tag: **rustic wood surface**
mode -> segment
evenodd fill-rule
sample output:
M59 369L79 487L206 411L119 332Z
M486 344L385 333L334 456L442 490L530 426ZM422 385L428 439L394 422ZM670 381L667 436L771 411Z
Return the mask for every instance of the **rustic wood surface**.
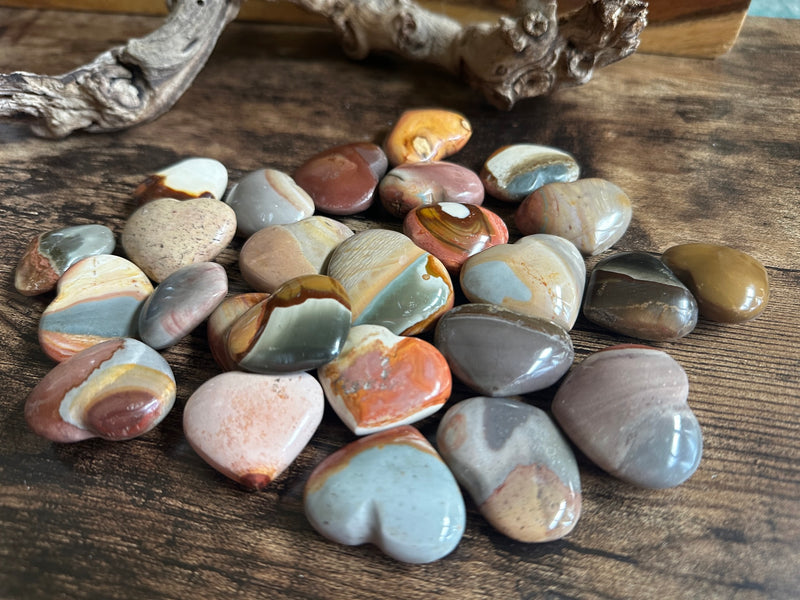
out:
M600 72L590 84L522 103L510 113L499 112L441 72L378 56L359 63L346 60L328 32L236 22L223 36L206 69L172 111L156 122L116 134L78 135L56 143L32 137L23 122L0 122L0 530L0 597L4 599L73 598L549 598L796 598L800 589L800 222L800 91L795 66L800 63L800 22L748 18L735 49L716 61L636 55ZM28 239L44 230L97 221L119 232L134 206L129 192L149 172L189 155L214 156L229 167L232 180L267 165L290 171L314 152L338 143L380 138L402 109L433 105L464 111L474 126L474 138L454 160L475 169L498 146L519 141L549 144L574 152L587 176L603 176L624 188L635 202L632 226L614 250L662 251L674 244L699 240L732 245L760 259L768 267L773 293L766 311L750 324L722 325L702 320L692 334L678 342L658 344L686 367L691 387L689 402L704 428L705 454L699 469L687 483L671 490L644 491L609 478L580 456L585 511L575 530L564 540L538 545L515 543L492 531L469 502L468 529L459 547L445 559L423 567L397 564L371 547L343 547L324 540L307 524L302 511L302 488L311 468L352 437L329 410L314 440L291 467L263 493L248 493L213 471L189 448L181 432L181 405L196 387L218 372L207 349L203 327L164 354L178 376L178 404L161 426L140 439L121 444L96 440L61 446L36 437L25 426L22 407L28 393L53 365L37 345L36 322L52 296L27 298L13 291L13 269ZM0 71L65 72L113 45L156 28L158 18L0 9ZM581 318L572 332L578 361L597 349L625 340L599 330ZM345 221L356 229L399 226L378 209ZM219 259L228 269L233 290L245 290L236 263L238 240ZM526 397L546 409L554 390ZM431 438L438 421L434 415L419 426ZM509 217L509 209L489 200L486 205Z

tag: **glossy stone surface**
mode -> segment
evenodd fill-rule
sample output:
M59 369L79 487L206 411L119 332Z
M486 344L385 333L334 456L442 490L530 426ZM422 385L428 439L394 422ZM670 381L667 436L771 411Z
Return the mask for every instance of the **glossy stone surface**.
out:
M61 361L93 345L111 338L126 337L136 337L138 333L138 316L141 306L153 291L152 284L138 267L126 259L112 255L97 255L80 260L67 270L58 282L57 295L44 311L40 319L38 332L40 345L47 355L57 361Z
M228 280L224 267L216 263L204 262L186 266L173 273L164 280L145 301L139 314L138 329L140 339L155 349L163 349L175 344L191 332L210 315L227 294Z
M323 365L336 357L344 344L351 326L351 312L347 294L338 281L323 275L307 275L289 281L264 300L248 310L232 324L226 336L226 345L229 355L239 368L252 372L273 374L307 370Z
M312 526L323 536L341 544L354 545L373 543L393 559L409 563L429 563L446 556L458 545L465 529L466 513L464 502L456 480L434 449L414 427L405 425L367 436L349 444L328 457L313 470L306 485L304 496L305 513Z
M211 261L231 242L236 230L236 217L234 211L224 202L208 198L200 198L183 201L165 198L152 201L138 208L127 220L122 235L122 245L129 258L136 264L155 282L160 282L176 270L193 263Z
M711 244L694 243L675 246L663 253L662 260L689 289L697 301L702 316L713 321L735 323L751 320L761 314L769 300L769 282L766 270L758 260L743 252L730 247Z
M563 238L546 234L538 234L521 238L516 243L493 246L471 257L464 263L460 275L461 286L464 293L471 302L497 304L521 313L552 320L569 330L574 324L579 313L585 282L585 265L581 254L571 242Z
M433 345L419 338L398 336L380 325L359 325L351 329L346 342L338 357L318 369L318 376L330 405L345 424L357 435L369 434L399 425L414 423L432 414L441 408L449 397L452 386L450 371L444 357Z
M327 213L337 215L351 215L365 210L372 204L377 185L385 173L388 166L386 156L381 148L374 144L366 142L358 142L334 147L314 155L299 167L294 173L294 181L309 194L318 210Z
M700 462L702 451L702 433L698 422L688 405L688 379L682 367L665 352L644 346L615 346L589 356L573 369L559 388L552 405L552 413L568 437L590 459L610 474L635 485L647 488L666 488L681 484L694 473Z
M544 411L515 399L476 397L460 402L449 409L440 422L436 438L438 450L459 482L468 492L484 517L494 528L513 539L524 542L546 542L564 537L573 530L580 516L582 499L578 467L570 446L551 419Z
M475 391L491 396L508 396L536 391L553 385L568 371L573 362L574 352L571 339L566 329L552 321L515 312L495 305L470 303L457 306L444 315L437 324L434 343L446 358L453 374Z
M385 175L379 184L378 191L381 202L388 212L394 216L402 218L410 211L418 207L434 205L443 202L453 202L480 205L484 198L484 187L477 174L463 166L447 162L421 162L403 164L394 168Z
M314 212L314 203L310 196L287 174L276 169L266 168L249 173L233 186L224 200L236 212L237 232L240 236L247 237L268 226L292 223L311 216Z
M398 232L381 229L374 229L358 233L342 242L331 255L327 272L344 286L351 301L354 325L367 324L383 325L397 335L412 335L432 328L439 316L451 308L454 301L454 293L450 276L442 263L432 255L416 246L409 238Z
M109 440L126 440L142 435L157 425L169 413L175 401L176 385L172 371L166 361L153 349L137 340L126 338L106 340L88 348L59 364L47 374L31 392L25 403L25 419L35 433L55 442L75 442L94 437L100 437Z
M591 273L584 300L583 311L586 318L602 327L621 334L646 340L657 341L678 339L690 333L697 323L698 307L693 295L658 258L642 252L628 252L614 255L598 263Z
M585 256L598 254L609 248L623 236L631 221L632 209L630 199L617 185L602 179L590 178L567 183L551 183L539 188L526 198L518 208L515 214L516 225L522 234L548 233L569 239Z
M236 363L229 354L227 346L226 337L230 328L237 319L255 305L267 298L270 294L258 292L239 294L224 299L210 315L207 324L207 335L209 347L213 358L219 367L225 371L236 370Z
M318 382L307 373L277 376L235 372L219 374L204 383L187 400L183 414L183 428L187 440L198 455L220 473L248 488L258 490L264 489L290 465L307 445L321 421L324 410L324 396Z
M485 208L478 206L448 202L443 202L435 205L419 207L407 214L403 224L403 231L416 245L437 257L451 273L457 273L467 258L489 247L507 243L509 236L506 224L499 216Z
M172 198L178 200L184 200L203 197L214 198L221 200L227 187L228 177L227 170L223 164L216 160L208 158L195 157L186 159L164 168L155 173L150 175L141 183L136 188L133 195L140 205L161 198Z
M33 238L29 243L16 268L14 282L16 290L26 296L36 295L53 290L60 276L74 263L89 256L101 254L111 254L115 247L114 233L108 228L98 224L89 224L64 228L43 233Z
M488 194L500 200L511 202L519 202L535 190L551 182L567 182L577 180L580 172L579 165L571 155L559 149L533 144L515 144L498 148L485 162L480 175Z
M342 223L324 216L316 215L291 224L271 226L261 230L251 236L242 247L239 257L239 265L243 278L253 289L271 293L286 281L302 275L319 274L325 273L330 254L341 242L353 235L353 231Z
M472 128L465 116L456 112L442 109L428 108L409 110L404 112L397 121L385 140L384 149L391 165L397 165L405 163L439 161L460 151L471 137Z

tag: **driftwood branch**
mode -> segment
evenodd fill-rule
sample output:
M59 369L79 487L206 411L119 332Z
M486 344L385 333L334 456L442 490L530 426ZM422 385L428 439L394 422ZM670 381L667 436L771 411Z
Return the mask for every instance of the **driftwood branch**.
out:
M78 130L97 132L119 130L154 119L168 110L182 95L205 64L225 26L238 14L240 0L179 0L172 4L170 14L161 27L146 37L130 40L124 46L113 48L101 54L90 63L61 76L46 76L23 72L0 74L0 116L25 115L33 117L33 132L45 137L62 137Z
M590 0L582 8L558 19L556 0L518 0L515 12L492 23L466 25L440 14L429 11L410 0L291 0L294 4L328 19L340 38L345 52L356 59L375 51L389 51L409 59L434 64L462 77L498 107L511 108L520 99L549 93L559 86L581 84L590 79L595 69L630 55L638 47L639 35L646 24L647 3L637 0ZM91 63L61 76L46 76L20 72L0 76L0 117L24 114L33 118L35 133L49 137L62 137L76 130L105 131L121 129L153 119L167 111L182 95L206 61L223 29L238 13L240 0L176 0L170 5L171 13L161 28L149 35L103 53Z

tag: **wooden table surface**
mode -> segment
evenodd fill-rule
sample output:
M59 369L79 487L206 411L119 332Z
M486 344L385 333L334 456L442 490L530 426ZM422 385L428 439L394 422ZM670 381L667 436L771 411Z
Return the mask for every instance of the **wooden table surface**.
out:
M748 18L733 52L715 61L636 55L604 70L590 84L524 103L508 113L496 111L459 83L437 71L384 56L349 62L327 31L236 23L226 31L206 68L173 110L156 122L115 134L80 134L59 142L35 138L21 121L0 121L0 568L0 598L460 598L797 598L800 594L800 152L800 22ZM573 152L587 176L605 177L625 189L635 203L632 225L614 250L662 251L677 243L700 241L732 245L757 257L768 269L773 293L764 314L748 324L723 325L701 320L696 330L681 341L659 344L683 365L690 379L690 403L704 430L705 455L696 474L681 487L656 492L616 482L580 457L584 510L576 529L564 540L539 545L514 542L491 530L468 500L468 528L456 551L436 563L417 567L390 561L372 546L344 547L324 540L308 525L302 510L302 488L311 468L353 437L329 410L315 438L294 464L263 493L248 493L212 470L188 447L181 430L182 405L195 388L218 371L207 350L204 327L164 354L177 375L178 403L166 420L143 438L121 444L95 440L72 445L53 444L30 433L22 416L27 393L53 366L37 345L37 318L53 296L26 298L13 291L13 270L29 238L43 231L97 221L119 233L134 205L129 193L146 174L188 155L211 156L226 164L234 181L248 171L270 166L290 171L313 153L338 143L380 138L404 108L437 105L464 112L473 124L474 137L454 160L476 170L496 147L515 142L544 143ZM63 72L159 25L155 18L0 9L0 71ZM580 320L572 333L578 362L597 349L625 340ZM345 221L355 229L400 226L376 209ZM234 291L246 290L236 263L239 240L221 255ZM527 401L547 408L553 389L527 396ZM434 415L419 426L431 438L438 421ZM509 217L509 209L489 200L486 204ZM453 399L469 395L459 386Z

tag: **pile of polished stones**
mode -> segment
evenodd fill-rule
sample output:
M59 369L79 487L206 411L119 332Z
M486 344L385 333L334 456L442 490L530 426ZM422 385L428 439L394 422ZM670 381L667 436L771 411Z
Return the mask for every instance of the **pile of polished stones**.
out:
M575 364L570 332L581 309L587 319L611 331L640 340L674 340L691 333L699 317L734 323L757 317L769 298L766 271L754 258L732 248L706 244L677 245L659 257L637 251L614 254L597 264L587 281L584 257L605 252L624 235L633 214L630 199L617 185L601 179L581 179L578 163L565 151L533 144L506 145L489 156L479 174L443 159L458 152L470 139L471 127L464 116L446 109L423 109L404 112L381 147L364 141L338 146L310 158L291 175L268 168L247 174L228 191L227 168L211 158L189 158L151 175L133 192L139 204L120 235L125 258L113 254L116 236L102 224L81 225L44 233L31 241L16 271L16 290L26 295L57 291L40 320L39 337L44 352L59 363L28 396L24 414L34 432L56 442L76 442L93 437L124 441L151 431L173 407L176 391L173 371L158 351L176 344L206 319L210 351L223 372L202 384L186 402L182 416L186 439L205 462L248 489L263 489L294 461L315 433L327 402L357 438L322 462L308 477L304 499L308 521L325 537L344 544L373 543L397 560L421 564L439 559L455 549L465 529L464 489L491 526L517 541L542 542L563 537L575 527L581 512L580 476L570 441L606 472L639 487L662 488L681 484L695 472L703 450L701 429L688 404L688 379L682 367L664 351L641 345L612 346ZM334 217L362 212L378 199L404 230L372 229L356 233ZM229 295L226 269L212 260L238 235L246 239L239 254L239 270L253 292ZM439 424L434 447L412 424L441 410L451 396L453 376L478 394L448 407ZM516 207L514 222L523 237L511 244L505 221L482 204L485 194ZM526 403L523 396L559 384L549 413ZM455 307L454 279L468 301Z

